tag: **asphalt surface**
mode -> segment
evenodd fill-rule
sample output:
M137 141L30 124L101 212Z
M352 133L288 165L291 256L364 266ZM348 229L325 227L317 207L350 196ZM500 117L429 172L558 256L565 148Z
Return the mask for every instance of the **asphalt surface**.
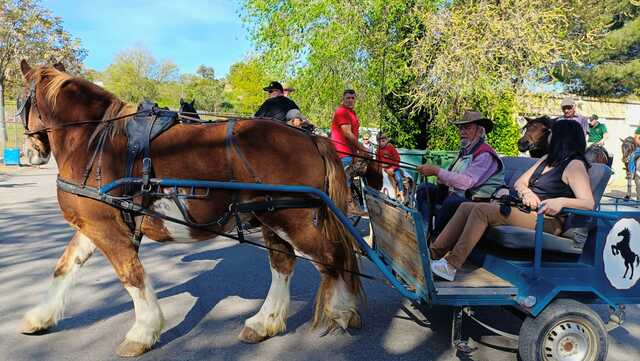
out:
M154 284L166 321L160 342L139 360L489 360L496 361L517 360L516 345L508 339L490 334L470 321L465 323L465 332L477 350L470 355L458 354L450 347L451 309L439 307L428 310L425 316L383 283L363 280L368 303L361 308L365 328L352 332L321 336L323 330L313 330L310 325L314 298L319 278L314 268L304 260L297 263L291 287L292 300L287 332L255 345L243 344L236 339L245 319L257 312L268 290L270 278L266 254L261 250L223 240L187 245L157 244L144 239L140 256ZM55 167L51 165L41 168L23 168L0 172L0 360L116 360L115 349L134 322L133 303L104 257L98 251L80 271L70 297L64 319L48 333L35 336L20 335L16 330L23 314L45 296L55 264L74 231L61 218L55 195ZM609 360L640 360L640 307L628 306L626 323L609 334ZM477 316L495 326L516 333L520 326L517 318L502 310L481 310ZM363 271L375 275L381 275L365 260ZM598 306L597 311L604 315L607 309Z

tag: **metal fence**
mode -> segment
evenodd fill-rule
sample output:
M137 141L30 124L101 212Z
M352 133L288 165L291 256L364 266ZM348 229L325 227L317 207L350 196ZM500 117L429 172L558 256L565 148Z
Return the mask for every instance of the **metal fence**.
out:
M15 113L16 105L15 101L5 101L5 117L7 136L7 141L5 144L6 147L13 148L17 148L24 152L25 137L24 134L24 129L20 120L20 119L15 117ZM0 144L0 158L3 150L3 144Z

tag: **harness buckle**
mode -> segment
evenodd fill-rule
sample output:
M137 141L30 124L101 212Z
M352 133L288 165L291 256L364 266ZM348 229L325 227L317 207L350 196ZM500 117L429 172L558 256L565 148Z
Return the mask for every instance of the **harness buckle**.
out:
M142 192L147 193L151 191L150 175L151 173L151 160L149 157L145 157L142 162L143 166L142 173Z

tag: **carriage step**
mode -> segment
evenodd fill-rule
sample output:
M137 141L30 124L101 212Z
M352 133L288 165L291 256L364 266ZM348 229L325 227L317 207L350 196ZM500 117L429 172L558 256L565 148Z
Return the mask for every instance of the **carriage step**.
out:
M438 295L446 296L455 295L513 295L517 294L517 287L483 268L472 265L466 262L462 269L457 271L455 280L451 282L447 281L440 281L436 278L435 287Z

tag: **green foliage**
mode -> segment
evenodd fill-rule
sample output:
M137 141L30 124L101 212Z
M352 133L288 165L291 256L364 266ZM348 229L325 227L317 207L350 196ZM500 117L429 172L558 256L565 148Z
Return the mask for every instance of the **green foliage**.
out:
M243 61L232 65L226 79L225 98L232 106L235 113L250 115L254 114L266 98L265 93L262 88L266 86L273 79L268 75L261 62L256 58L250 58Z
M438 0L376 0L353 2L329 0L304 1L288 0L244 0L245 19L267 69L280 77L294 81L298 89L296 101L321 126L327 126L344 87L355 88L359 95L357 111L365 125L379 126L393 137L395 142L402 147L430 147L434 149L457 149L458 136L448 122L461 115L465 109L475 108L491 116L499 124L496 133L489 138L503 153L514 154L517 128L514 121L517 108L514 95L527 88L525 84L546 79L548 68L559 62L580 58L593 42L592 32L581 17L572 15L576 4L584 3L560 0L460 1Z
M593 20L589 26L604 33L592 51L579 61L564 63L556 69L555 74L559 79L567 84L572 92L590 96L621 97L634 94L640 97L640 3L629 0L604 0L595 9L591 7L579 8L580 12Z
M86 50L81 47L79 40L72 37L62 26L62 20L40 5L38 0L0 0L0 145L6 140L4 102L5 95L10 94L14 99L23 85L19 64L21 59L28 59L32 64L62 62L70 73L78 73L81 69L81 64L86 55Z
M159 94L158 85L155 78L157 64L155 60L148 50L134 48L122 52L117 55L115 61L104 71L104 87L126 102L138 103L146 99L151 100L156 100Z

